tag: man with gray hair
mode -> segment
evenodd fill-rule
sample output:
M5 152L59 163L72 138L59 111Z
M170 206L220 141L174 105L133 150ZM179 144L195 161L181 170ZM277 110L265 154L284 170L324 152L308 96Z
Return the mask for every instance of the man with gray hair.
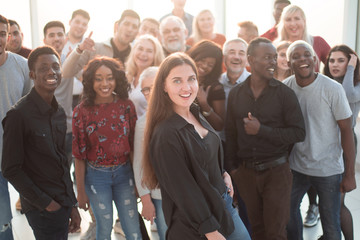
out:
M174 16L168 16L161 21L160 26L160 33L161 41L163 48L165 56L167 56L175 52L186 52L190 47L186 45L186 39L188 35L188 30L187 30L183 21L181 18Z
M340 84L321 74L315 72L315 66L316 56L312 46L301 40L291 44L287 51L288 63L294 74L284 81L286 85L293 89L298 98L305 120L306 137L304 141L295 144L290 155L289 161L293 174L293 183L291 195L291 201L290 220L287 227L288 233L288 239L302 239L303 227L301 215L299 208L302 198L311 185L315 188L319 197L319 207L323 231L322 239L341 239L340 218L340 192L349 192L356 188L354 164L355 160L355 153L353 133L351 127L351 111L344 90Z
M250 74L246 69L247 60L247 56L246 54L248 45L245 40L240 38L237 38L226 41L223 46L223 61L227 71L222 74L220 78L220 83L222 83L224 87L226 98L228 97L230 90L238 84L244 81Z

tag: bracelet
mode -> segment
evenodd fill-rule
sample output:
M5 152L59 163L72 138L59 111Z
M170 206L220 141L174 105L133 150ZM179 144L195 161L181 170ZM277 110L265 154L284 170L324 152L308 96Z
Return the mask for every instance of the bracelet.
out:
M203 116L206 117L210 116L213 111L213 110L211 107L210 110L208 112L204 111L202 111Z

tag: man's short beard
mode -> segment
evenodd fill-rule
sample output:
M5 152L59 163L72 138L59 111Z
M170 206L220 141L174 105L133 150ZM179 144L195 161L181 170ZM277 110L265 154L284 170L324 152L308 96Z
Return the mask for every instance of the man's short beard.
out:
M183 50L182 47L183 47L181 43L179 42L173 42L175 43L166 44L165 47L166 50L172 53L175 52L179 52Z

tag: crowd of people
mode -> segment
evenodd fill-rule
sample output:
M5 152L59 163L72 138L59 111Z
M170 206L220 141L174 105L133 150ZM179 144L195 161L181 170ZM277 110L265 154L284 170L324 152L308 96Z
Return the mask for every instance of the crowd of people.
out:
M0 15L0 121L0 165L0 240L13 240L8 182L20 193L16 206L26 217L36 239L68 239L68 233L80 232L81 219L78 208L89 211L92 221L81 240L110 239L112 230L128 239L150 239L143 221L149 221L156 227L160 240L170 239L253 240L278 239L302 240L303 226L312 227L321 219L323 234L313 239L340 240L343 233L345 240L354 240L352 216L345 204L345 194L356 188L355 174L356 136L354 129L360 108L359 59L355 51L345 45L330 46L322 37L309 35L304 10L287 0L275 0L273 12L276 25L260 36L256 25L249 21L239 23L238 38L230 39L214 30L215 17L210 10L202 10L195 17L184 11L185 0L173 0L174 10L159 20L151 18L142 19L134 10L125 10L114 24L114 34L102 42L94 42L91 32L85 36L91 15L81 9L73 12L67 33L61 21L50 21L44 27L44 45L31 50L22 45L23 34L18 23ZM307 192L310 204L304 222L300 212L300 203ZM138 198L142 205L142 211L138 212ZM115 225L113 203L117 207Z

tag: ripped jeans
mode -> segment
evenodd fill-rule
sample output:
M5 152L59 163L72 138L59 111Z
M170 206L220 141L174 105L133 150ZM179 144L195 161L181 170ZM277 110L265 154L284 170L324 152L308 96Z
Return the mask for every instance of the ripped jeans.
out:
M10 204L10 200L8 188L8 184L7 180L3 177L1 170L0 173L0 207L1 211L0 216L0 240L13 240L13 236L12 232L11 223L12 216Z
M91 207L94 213L96 220L96 240L110 240L113 222L113 200L118 211L118 215L127 240L141 240L142 238L139 222L136 197L135 192L135 185L132 167L130 161L125 164L113 167L97 167L87 164L85 179L85 189L89 199Z

